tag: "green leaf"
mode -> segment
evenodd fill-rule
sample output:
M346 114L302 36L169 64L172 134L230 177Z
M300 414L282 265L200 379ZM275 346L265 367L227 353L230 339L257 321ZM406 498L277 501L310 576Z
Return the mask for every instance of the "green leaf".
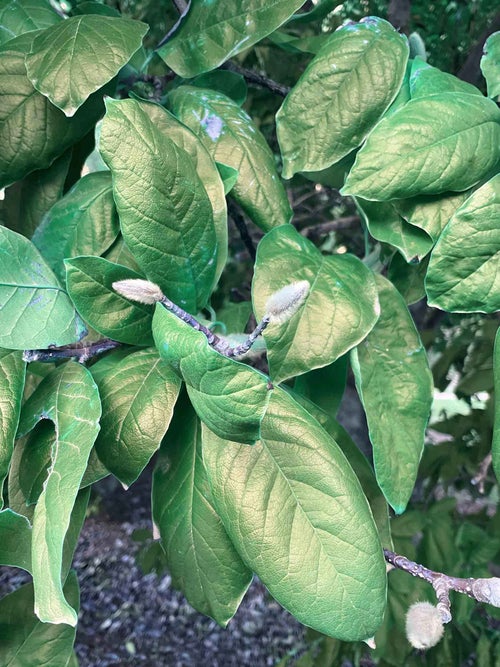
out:
M247 85L243 76L239 73L228 70L216 70L201 75L190 81L190 85L201 88L207 88L221 93L233 99L238 105L242 105L245 101L247 96Z
M371 637L381 622L384 610L386 586L385 565L379 540L370 510L360 485L347 460L337 445L311 416L281 389L277 388L272 395L262 425L262 439L251 448L222 440L205 428L202 432L203 456L216 509L230 537L244 561L260 578L275 599L301 622L326 634L350 641Z
M290 179L297 171L319 171L338 161L360 145L394 99L402 83L408 57L408 46L406 38L398 33L386 20L369 17L356 24L348 24L335 31L310 64L285 100L276 117L278 138L283 158L283 176Z
M153 519L159 530L169 569L175 586L181 590L190 604L198 611L209 616L225 627L236 611L252 579L252 573L246 568L229 538L213 505L201 451L201 424L185 396L176 409L172 424L160 451L160 457L153 475L152 502Z
M407 261L417 258L421 259L432 249L433 243L431 237L423 230L409 223L401 217L392 202L373 202L360 198L356 198L357 205L372 237L380 241L391 244L401 252Z
M4 203L4 217L7 227L30 238L40 223L43 217L56 202L61 198L73 151L69 148L65 153L55 160L49 168L32 172L23 179L6 188Z
M47 0L3 0L0 4L0 45L24 33L40 29L45 29L62 21L62 17L56 13L50 4Z
M226 196L231 190L232 190L236 183L238 179L239 174L234 168L219 162L216 163L219 174L223 182L224 192Z
M119 222L113 198L111 174L107 171L88 174L79 180L68 193L51 208L34 234L32 240L59 279L64 281L66 273L63 260L81 255L101 255L113 244L119 232Z
M475 191L455 213L441 235L431 255L426 280L426 289L429 299L429 305L438 307L444 310L459 312L494 312L500 309L500 275L498 271L498 264L500 257L500 229L498 223L500 212L500 173Z
M157 52L175 73L185 78L190 78L207 71L214 69L241 51L248 48L268 35L283 23L303 4L303 0L274 0L271 4L265 0L254 0L250 3L243 3L239 0L214 0L208 3L195 0L190 5L186 16L166 42Z
M26 74L25 55L28 52L35 33L24 34L10 41L0 49L0 143L3 147L0 156L0 188L8 185L22 178L34 170L46 168L69 147L85 135L95 123L103 109L102 96L94 95L73 118L69 119L45 97L36 91Z
M236 183L231 191L231 195L241 206L255 224L265 231L291 221L292 213L285 190L276 170L274 156L264 137L248 115L230 98L214 91L187 86L181 86L170 93L168 101L173 113L200 138L216 162L232 167L239 175Z
M18 514L10 509L6 509L0 512L0 533L2 537L0 544L0 564L20 568L30 572L32 568L31 563L31 543L32 529L29 521L25 516Z
M245 443L252 443L260 437L260 426L267 407L272 387L268 387L267 378L257 370L224 356L210 347L204 334L194 329L158 304L153 319L153 332L155 343L161 357L173 365L180 373L186 384L189 397L200 419L213 431L222 437Z
M401 216L411 224L425 231L431 238L434 243L437 241L441 233L455 212L464 202L471 195L470 191L458 193L446 193L439 195L427 195L413 197L408 199L396 200L391 203Z
M97 257L78 257L65 261L68 291L79 313L93 328L103 335L123 343L134 345L150 345L152 341L151 328L153 307L136 302L132 302L117 294L112 287L113 282L126 279L139 279L143 276L128 268Z
M487 84L488 96L494 98L500 96L500 31L490 34L483 47L483 55L480 62L480 67Z
M332 417L336 415L344 394L346 385L348 364L348 355L345 355L332 364L309 372L296 378L294 385L294 392L304 397L313 403L326 413Z
M101 429L95 445L97 455L106 468L119 479L122 484L129 486L136 480L160 445L162 439L168 428L181 384L178 376L166 362L162 361L155 349L144 349L128 355L120 361L97 383L102 402L103 416L101 420Z
M425 430L429 417L433 390L432 375L429 369L426 353L412 319L401 296L388 280L379 275L376 277L381 308L380 318L368 336L350 355L357 388L366 413L373 450L375 470L378 482L387 500L397 513L402 513L406 507L416 479L419 462L423 451Z
M19 484L24 495L27 505L31 505L36 504L40 495L43 491L43 487L51 461L52 450L56 442L56 435L54 424L48 420L43 420L27 435L26 444L23 450L19 467Z
M90 15L71 17L39 33L33 41L30 52L25 59L28 76L34 87L67 115L72 117L90 95L98 90L111 80L141 46L142 40L148 29L146 24L129 19Z
M288 21L288 25L307 24L312 22L319 21L327 17L329 13L333 11L337 5L337 0L318 0L310 11L295 13Z
M376 288L372 272L353 255L341 255L325 256L308 240L303 237L290 225L270 231L259 244L252 287L252 296L256 315L259 320L265 315L265 305L271 294L288 284L296 281L307 280L311 286L304 305L284 324L270 324L263 334L267 345L271 378L277 383L310 370L330 364L360 342L372 328L377 320L379 309Z
M21 352L0 349L0 510L3 506L3 485L8 473L12 456L19 418L25 380L26 363L23 361Z
M481 91L471 84L461 80L455 76L446 72L440 70L419 60L415 60L411 75L409 81L411 98L425 97L430 95L451 92L466 94L482 95Z
M408 306L419 301L425 296L425 290L424 281L428 265L429 255L420 263L408 263L401 254L396 253L392 259L388 269L387 276L403 297Z
M73 646L76 632L74 628L61 624L57 625L41 622L32 612L34 601L33 586L30 582L0 600L0 663L6 667L66 667L73 651ZM78 610L79 604L79 590L76 576L73 571L68 578L64 588L66 594L74 607Z
M38 251L32 243L24 237L0 226L0 314L0 346L10 349L32 349L66 345L80 340L86 332L67 294L62 288Z
M101 409L98 391L89 371L78 363L69 362L57 368L45 378L23 407L19 428L20 437L29 432L42 419L50 419L54 423L57 437L52 450L51 465L34 513L32 543L32 568L35 593L35 612L40 620L47 623L66 623L75 627L78 614L65 598L61 584L64 539L68 529L73 508L92 447L98 432Z
M188 154L156 127L140 103L134 100L113 101L108 99L106 116L102 124L100 150L113 175L113 188L123 236L138 263L149 279L158 284L169 298L189 312L195 312L206 304L215 284L217 247L211 202Z
M184 125L169 112L158 104L141 101L141 109L146 112L156 127L161 132L189 155L198 175L202 182L211 203L217 243L217 250L216 273L213 284L217 282L223 270L227 260L228 235L227 222L227 209L224 186L216 164L208 151L200 140L188 127Z
M494 400L495 411L494 426L492 445L492 458L493 466L497 479L500 480L500 327L496 334L493 357L493 365L495 389Z
M481 96L452 92L411 100L394 114L381 120L357 155L355 164L341 193L361 196L366 199L381 201L418 195L466 190L486 177L499 162L500 128L500 112L495 103Z

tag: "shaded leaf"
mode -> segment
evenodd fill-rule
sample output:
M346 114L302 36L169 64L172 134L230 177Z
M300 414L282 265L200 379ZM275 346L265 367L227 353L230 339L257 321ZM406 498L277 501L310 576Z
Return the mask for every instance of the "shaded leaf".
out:
M51 465L33 516L32 553L32 569L35 593L35 612L42 622L76 625L77 617L75 610L65 598L61 584L61 575L63 564L63 546L73 508L92 447L98 432L101 409L98 391L89 371L76 362L67 362L48 375L24 405L19 426L19 436L26 434L42 419L49 419L55 423L56 438L51 455Z
M173 421L160 451L160 457L153 475L152 508L154 522L158 526L166 556L167 564L175 586L180 589L194 608L216 620L220 625L225 626L235 613L252 579L252 574L243 563L228 536L214 507L202 458L201 441L201 423L185 396L176 409Z
M500 31L490 35L483 46L483 55L481 59L480 65L483 75L486 80L488 92L488 96L493 98L500 96Z
M498 223L500 212L500 173L475 191L455 213L441 235L431 255L426 280L426 289L430 305L446 310L460 312L493 312L500 309L500 275L498 271L498 264L500 257L500 231Z
M32 240L60 280L64 280L66 274L63 260L81 255L101 255L113 244L119 232L119 222L113 198L111 176L110 172L95 172L87 175L80 179L66 195L53 206L35 232Z
M128 486L135 481L159 446L168 428L181 383L179 377L166 362L162 361L155 349L145 349L133 353L118 361L97 383L102 403L103 413L100 432L95 444L96 453L103 465L123 483Z
M432 399L433 384L425 350L403 299L391 283L378 274L376 278L381 308L380 318L364 341L351 352L351 361L357 389L366 412L377 480L387 500L397 513L403 513L411 494L417 475L418 466L423 450L425 429L429 418Z
M29 520L24 516L16 513L10 509L6 509L0 512L0 533L2 537L0 544L0 564L15 567L21 568L31 573L31 541L32 529Z
M202 74L190 81L190 85L202 88L208 88L224 94L234 100L237 104L241 105L245 102L247 95L247 85L243 76L236 72L221 69Z
M445 193L441 195L428 195L418 196L407 199L396 200L391 203L401 216L411 224L425 231L435 243L443 230L455 212L470 195L470 191L458 193Z
M294 393L299 394L315 404L331 417L335 417L343 397L346 385L348 364L348 355L344 355L335 362L329 365L306 373L296 378L294 385Z
M261 0L255 0L251 3L243 3L238 0L214 0L209 3L196 1L191 3L186 16L164 45L157 51L170 68L183 78L190 78L207 71L214 69L233 56L264 38L284 22L303 4L303 0L275 0L271 3Z
M290 222L292 213L285 190L276 170L274 156L261 133L248 115L232 99L214 91L186 86L182 86L171 92L168 101L173 113L200 138L216 162L224 164L238 172L238 178L231 191L231 196L238 202L254 223L266 231L276 226Z
M159 285L168 297L187 311L194 312L205 305L215 284L217 247L211 202L188 154L156 127L137 100L108 100L106 116L102 124L100 150L113 175L113 190L124 239L147 277Z
M267 344L271 378L277 382L331 363L360 342L375 324L379 311L376 286L372 272L351 254L324 256L313 244L302 236L291 226L284 226L268 233L259 243L252 287L252 296L256 315L259 320L265 315L265 304L272 293L295 281L308 280L311 286L303 306L284 324L270 324L263 334Z
M9 471L18 424L25 381L26 364L23 360L21 352L0 349L0 510L3 506L3 485Z
M155 343L161 357L177 368L186 384L189 397L199 417L209 428L222 437L245 443L252 443L260 437L261 422L266 410L272 387L268 387L267 378L257 370L224 356L210 347L204 334L194 329L158 304L153 319L153 332Z
M403 297L407 305L415 303L422 299L425 295L424 279L427 271L429 255L421 262L415 263L409 263L397 252L392 259L388 269L387 276Z
M62 21L62 17L57 14L47 0L4 0L0 4L0 45L24 33L40 29L45 29Z
M98 90L111 80L141 46L143 37L148 29L148 25L129 19L90 15L83 15L70 18L41 32L34 38L30 52L25 59L28 76L33 86L68 116L72 116L91 94Z
M360 145L394 99L402 83L408 57L408 46L406 38L398 33L386 20L369 17L356 24L348 23L333 33L307 68L285 100L276 117L278 138L283 158L283 177L289 178L299 171L319 171L338 161Z
M66 261L68 291L77 309L84 319L98 332L117 341L134 345L150 345L152 341L151 330L153 307L136 302L132 302L119 295L112 287L113 282L126 279L138 279L142 276L128 268L97 257L79 257Z
M33 349L64 345L76 342L84 336L86 331L67 294L60 286L54 275L34 245L24 237L1 226L0 228L0 346L11 349Z
M379 201L452 191L466 190L486 177L500 160L500 112L495 103L481 96L452 92L410 100L407 104L390 116L381 120L357 155L355 163L342 190L343 194L357 195L367 199Z
M357 640L371 636L381 622L385 605L385 566L377 533L370 510L358 481L342 452L315 420L289 396L278 388L273 392L262 426L262 438L253 448L220 439L206 428L202 430L203 456L215 505L227 531L244 561L261 579L275 599L303 623L326 634L346 640Z

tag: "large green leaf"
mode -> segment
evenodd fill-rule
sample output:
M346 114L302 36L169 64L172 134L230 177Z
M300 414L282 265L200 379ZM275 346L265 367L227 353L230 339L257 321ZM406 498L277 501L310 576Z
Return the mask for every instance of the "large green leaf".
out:
M113 244L119 232L119 222L113 198L111 174L107 171L88 174L78 181L68 193L51 208L34 234L32 240L60 280L64 281L66 275L63 259L81 255L101 255Z
M72 116L91 94L98 90L111 80L141 46L142 40L148 29L146 24L129 19L90 15L71 17L41 32L34 38L30 52L25 59L28 76L34 87L45 96L68 116Z
M32 528L29 521L25 516L18 514L10 509L6 509L0 512L0 532L1 536L0 547L0 565L6 565L21 568L31 573L31 544Z
M22 359L22 352L0 349L0 510L3 506L3 485L8 473L12 456L19 418L24 389L26 364Z
M371 236L380 241L391 244L401 252L407 261L416 258L420 259L428 253L432 248L433 243L431 237L422 229L409 223L403 219L392 202L374 202L360 198L355 198Z
M381 120L357 155L355 163L342 190L343 194L357 195L367 199L379 201L425 194L437 194L449 191L463 191L474 185L487 176L500 160L500 111L494 102L477 95L449 92L411 100L394 114Z
M422 97L435 94L450 92L455 92L465 94L470 94L481 95L481 91L473 85L461 80L453 75L433 67L426 63L416 59L413 64L412 71L409 81L411 98Z
M408 57L408 46L406 38L400 34L385 20L373 17L369 17L356 24L350 23L337 30L319 51L284 102L276 117L278 137L283 157L283 177L289 178L299 171L317 171L325 168L336 162L360 145L394 99L402 83Z
M495 389L495 413L494 428L492 444L492 457L493 466L497 479L500 479L500 327L497 332L495 340L493 365Z
M0 663L6 667L62 667L66 667L73 651L73 646L76 629L63 624L57 625L40 622L33 612L34 596L32 583L23 586L0 600ZM78 610L79 604L79 590L76 576L73 571L69 576L64 588L66 594L74 607Z
M304 304L288 321L282 324L270 324L263 334L267 344L271 378L277 382L331 363L361 341L376 323L379 310L377 292L372 272L353 255L324 256L311 242L303 237L291 226L284 226L268 233L259 244L252 288L252 295L256 316L260 319L264 316L266 302L272 293L295 281L308 280L311 287Z
M2 306L0 310L0 346L10 349L31 349L65 345L80 340L86 331L69 298L34 245L24 237L0 226L0 302Z
M285 190L276 170L274 156L261 133L248 115L233 100L218 92L187 86L183 86L176 89L169 95L168 102L174 114L200 138L216 162L232 167L239 175L230 195L238 202L253 221L265 231L290 221L292 213Z
M217 243L217 257L215 282L219 279L227 259L228 234L227 225L227 209L223 182L219 174L217 165L204 145L194 133L167 110L159 104L141 101L141 107L149 116L158 130L162 132L180 148L187 152L191 159L202 182L211 203Z
M346 458L335 442L307 412L278 387L271 397L262 425L262 438L253 448L220 439L206 428L202 430L203 455L215 506L229 535L246 564L258 575L275 599L303 623L326 634L346 640L359 640L372 636L382 620L385 604L385 565L379 540L371 512L361 487Z
M34 170L46 168L70 146L85 135L96 121L103 110L102 96L94 95L73 118L69 119L44 96L35 90L26 73L25 56L29 49L35 32L30 32L11 40L0 49L0 144L2 148L0 155L0 187L8 185L22 178Z
M201 441L201 424L185 395L176 408L173 421L160 451L160 457L153 476L152 501L153 519L159 530L169 569L175 586L182 591L191 605L200 612L212 617L221 625L225 627L236 611L252 579L252 574L245 566L228 536L214 507L202 458Z
M407 199L396 200L391 202L400 215L411 224L425 231L431 238L434 243L436 242L444 228L448 223L454 213L470 195L470 192L462 192L460 193L445 193L441 195L428 195L418 196Z
M272 386L268 386L267 378L257 370L224 356L210 347L204 334L194 329L158 304L153 319L153 333L156 345L161 357L173 365L180 373L186 384L190 399L199 417L209 428L222 437L245 443L252 443L260 437L260 426L267 407Z
M68 291L78 311L89 324L100 333L115 340L132 345L148 345L152 344L151 327L153 307L137 302L132 302L117 294L112 287L113 282L126 279L138 279L142 276L128 268L108 261L102 258L89 256L91 257L79 257L66 261Z
M500 309L500 275L498 268L500 257L500 228L498 223L500 212L500 173L471 195L453 216L440 237L431 255L426 280L426 289L429 299L429 305L436 306L444 310L460 312L494 312Z
M57 368L45 378L23 407L19 428L19 436L28 433L42 419L50 419L55 424L56 438L51 455L51 464L40 496L34 512L32 542L32 569L35 593L35 612L40 620L47 623L66 623L73 626L77 623L77 613L65 598L61 584L64 539L68 529L73 508L92 447L98 433L101 408L98 391L89 371L78 363L69 362Z
M6 188L3 209L5 224L9 228L30 238L46 213L61 198L72 155L71 147L65 153L55 160L49 168L32 172L23 179Z
M108 99L106 116L102 124L100 150L113 175L113 189L124 239L147 277L159 285L170 299L191 313L205 305L215 284L217 247L211 202L188 154L157 128L139 102L134 100L113 101Z
M101 420L101 429L95 445L97 455L106 468L124 484L128 486L135 481L159 446L168 428L181 384L179 377L167 363L162 361L155 349L146 349L130 354L120 361L97 383L102 402L103 416Z
M415 484L419 462L423 451L425 429L429 418L433 389L432 376L428 365L426 353L405 302L394 286L379 274L377 280L381 310L380 318L368 336L350 355L357 388L366 413L373 450L375 470L378 482L387 500L397 513L403 513Z
M0 0L0 45L24 33L40 29L44 29L62 21L62 17L56 13L48 0Z
M163 46L157 51L171 69L184 78L190 78L207 71L214 69L233 56L264 38L283 23L302 5L304 0L273 0L272 4L265 0L253 0L249 2L238 0L213 0L207 3L200 0L192 0L187 15Z
M487 82L488 96L493 98L500 96L500 30L489 36L484 45L483 50L483 55L481 59L480 65L483 75Z

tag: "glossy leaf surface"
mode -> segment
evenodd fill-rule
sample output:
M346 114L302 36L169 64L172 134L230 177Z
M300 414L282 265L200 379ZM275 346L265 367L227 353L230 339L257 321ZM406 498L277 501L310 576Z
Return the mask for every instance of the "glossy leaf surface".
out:
M368 504L357 479L339 447L310 415L278 387L272 396L262 424L262 439L251 448L221 439L203 428L203 456L216 508L231 538L244 561L258 575L276 600L302 622L324 633L346 640L355 640L371 636L381 622L385 603L385 567L379 540Z
M373 17L369 17L356 24L350 23L335 31L318 53L287 97L277 115L277 132L284 163L282 176L289 178L299 171L319 171L338 161L360 145L396 96L404 76L408 54L408 46L406 38L398 33L387 21Z
M0 226L0 302L2 306L0 313L0 346L10 349L25 349L46 348L53 345L59 346L77 342L85 333L85 329L68 296L34 245L24 237Z
M169 96L168 101L173 113L184 123L191 128L202 141L216 162L224 164L238 172L238 178L231 191L231 196L239 203L255 224L265 231L290 221L292 213L285 190L276 170L274 157L264 137L248 115L232 99L214 91L187 86L183 86L173 91Z
M47 0L4 0L0 5L0 45L24 33L40 29L45 29L61 21L62 17L57 14Z
M159 285L168 297L187 311L194 312L205 305L214 285L216 272L217 246L211 202L188 154L156 127L140 103L134 100L109 101L101 132L100 150L113 175L113 188L123 236L147 277Z
M381 276L376 276L381 312L379 320L366 338L351 354L351 360L358 391L366 413L373 450L374 463L377 480L387 500L398 514L404 511L413 489L424 444L424 435L430 412L433 384L425 350L404 300L392 284Z
M201 441L201 423L185 396L176 410L170 429L160 451L160 457L153 476L152 504L153 518L159 530L169 569L175 586L181 590L189 602L196 610L213 618L225 627L236 611L251 581L252 574L243 563L227 534L214 506L202 458Z
M103 465L123 483L128 486L135 481L159 446L169 424L180 387L180 380L178 376L166 362L162 361L155 349L145 349L130 354L116 364L97 382L103 410L100 432L95 444L96 452Z
M489 36L484 45L483 50L483 55L481 59L480 65L483 75L487 82L488 96L493 98L500 96L500 31Z
M111 176L110 172L95 172L81 178L70 191L53 206L33 235L33 241L60 280L64 281L66 273L63 260L81 255L100 255L106 251L115 240L119 232L119 222L113 198Z
M28 76L33 86L68 116L72 116L91 94L98 90L111 80L141 46L142 39L148 29L145 24L129 19L90 15L71 17L43 31L34 38L30 53L25 57Z
M245 443L252 443L260 437L260 428L262 419L265 413L271 392L265 376L251 367L224 356L209 346L205 335L189 326L160 305L157 305L153 320L153 332L155 343L161 357L177 368L186 384L189 397L200 419L213 431L222 437Z
M414 99L390 116L381 120L357 155L355 164L348 177L342 192L377 201L411 197L415 195L436 194L448 191L463 191L474 185L490 173L500 160L500 111L492 101L480 96L453 92Z
M85 320L100 333L117 341L134 345L150 345L152 341L151 330L153 307L128 300L116 293L112 286L113 282L126 279L138 279L142 276L128 268L97 257L79 257L66 261L68 291L77 309Z
M429 304L449 311L466 312L493 312L500 309L500 275L498 271L500 256L500 229L498 223L500 212L500 175L497 175L471 195L453 216L440 237L431 255L426 281L426 289L429 299Z
M379 311L377 293L373 275L358 259L351 255L325 256L291 226L285 226L269 232L259 244L252 288L253 303L257 319L262 319L266 302L272 293L293 282L307 280L312 285L303 306L284 324L271 323L263 334L267 344L271 378L277 382L331 363L361 341L375 324Z
M9 470L17 430L24 387L26 365L22 358L22 352L0 349L0 510L3 506L3 485Z
M35 592L35 613L42 622L76 625L77 617L75 610L65 598L61 583L64 539L68 530L71 515L91 450L99 429L101 409L98 391L89 371L76 362L68 362L53 371L38 387L23 407L19 427L19 436L29 433L41 419L50 419L55 424L56 438L51 454L51 464L34 513L33 526L32 569Z
M214 0L208 3L198 0L194 0L189 7L186 17L165 44L157 51L169 67L184 78L190 78L207 71L214 69L233 56L264 38L283 23L303 4L303 0L275 0L271 3L265 0Z

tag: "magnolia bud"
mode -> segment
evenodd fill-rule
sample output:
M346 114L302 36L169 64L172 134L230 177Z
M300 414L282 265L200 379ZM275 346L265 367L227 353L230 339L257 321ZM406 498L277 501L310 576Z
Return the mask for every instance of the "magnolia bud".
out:
M500 607L500 578L496 577L489 578L478 578L473 581L472 586L472 591L475 598L479 601L488 603L497 607Z
M164 298L164 296L158 285L146 280L140 279L127 279L113 282L112 286L115 291L122 296L128 299L149 305L152 305Z
M298 310L305 300L309 292L310 284L307 280L304 280L289 284L272 294L267 301L265 307L265 313L271 323L283 323L289 320Z
M436 645L443 635L444 628L439 610L435 606L428 602L417 602L410 606L406 618L406 633L408 640L414 648L421 649L427 649Z

